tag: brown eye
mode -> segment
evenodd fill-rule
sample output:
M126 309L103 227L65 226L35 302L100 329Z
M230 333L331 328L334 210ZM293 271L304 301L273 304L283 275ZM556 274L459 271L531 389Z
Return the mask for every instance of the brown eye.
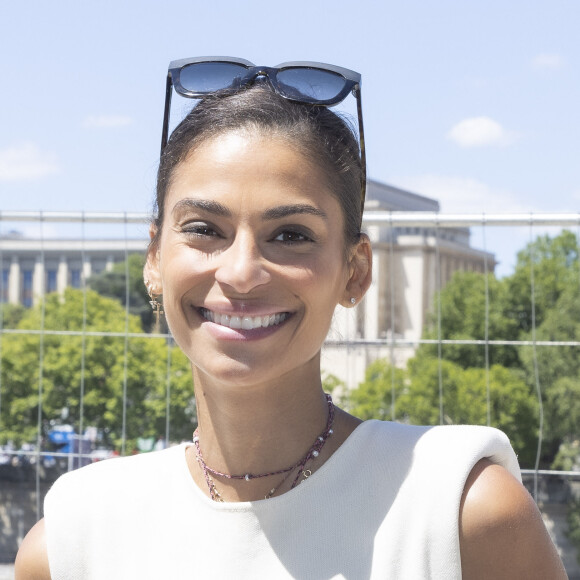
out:
M219 236L218 232L210 225L203 223L191 223L183 226L181 232L187 235L202 238L206 238L215 237Z
M313 241L311 237L304 233L300 231L294 230L284 230L277 234L277 235L273 240L277 241L290 244L298 243L311 242Z

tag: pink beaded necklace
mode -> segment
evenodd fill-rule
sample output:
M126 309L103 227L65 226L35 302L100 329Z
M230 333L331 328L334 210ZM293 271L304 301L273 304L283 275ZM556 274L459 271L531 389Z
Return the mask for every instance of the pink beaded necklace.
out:
M299 483L301 476L306 478L311 474L311 470L305 470L305 466L309 461L318 457L328 438L333 434L334 412L334 406L330 394L325 394L328 407L328 416L326 426L324 430L316 439L305 455L299 460L289 467L271 472L256 474L247 473L245 474L229 474L221 472L210 467L204 461L200 447L198 429L194 431L193 437L196 453L196 458L202 468L211 499L215 501L223 501L223 500L214 483L212 476L222 477L226 479L251 481L251 480L285 474L285 476L275 487L270 490L264 499L269 499L289 476L293 471L297 470L297 474L292 484L291 490Z

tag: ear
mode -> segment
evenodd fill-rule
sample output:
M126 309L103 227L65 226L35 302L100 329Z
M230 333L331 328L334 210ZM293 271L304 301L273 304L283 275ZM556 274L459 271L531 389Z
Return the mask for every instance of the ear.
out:
M144 282L146 287L151 287L152 293L156 295L159 295L163 293L163 287L159 265L159 259L158 240L156 240L157 228L152 223L149 229L149 233L151 242L148 247L147 256L143 272Z
M371 244L368 236L361 233L359 240L351 251L349 261L349 277L341 304L346 307L352 307L360 302L370 285L372 280L372 253ZM354 303L351 301L354 297Z

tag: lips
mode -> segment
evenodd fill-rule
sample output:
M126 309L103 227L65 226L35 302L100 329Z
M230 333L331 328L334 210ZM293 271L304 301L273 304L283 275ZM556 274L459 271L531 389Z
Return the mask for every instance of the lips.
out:
M205 308L199 308L199 311L203 318L216 324L233 329L251 330L261 328L266 328L276 326L280 324L290 316L290 312L283 312L274 314L254 316L244 315L237 315L223 314L209 310Z

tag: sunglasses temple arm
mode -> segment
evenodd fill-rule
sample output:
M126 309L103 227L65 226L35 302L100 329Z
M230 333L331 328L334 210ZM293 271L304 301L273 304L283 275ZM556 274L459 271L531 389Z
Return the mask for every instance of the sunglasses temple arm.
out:
M361 217L364 210L364 205L366 194L367 171L366 164L366 155L362 109L362 102L360 85L355 89L355 93L357 104L357 110L359 134L361 161Z
M172 80L171 75L169 72L167 76L164 114L161 144L161 155L164 150L168 140L169 122L170 111L172 96Z

